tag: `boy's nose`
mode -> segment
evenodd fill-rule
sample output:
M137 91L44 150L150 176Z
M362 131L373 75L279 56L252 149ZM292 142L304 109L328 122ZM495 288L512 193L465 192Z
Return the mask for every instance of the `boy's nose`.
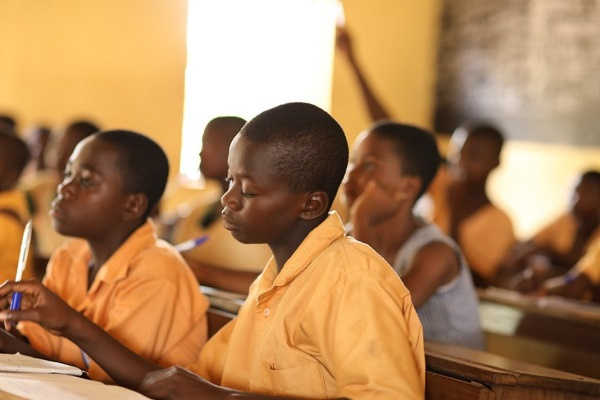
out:
M68 198L72 195L73 191L73 184L72 186L73 179L65 179L58 185L57 189L57 193L58 193L64 198Z
M221 203L223 207L231 209L235 211L236 211L240 209L240 203L235 197L232 192L232 188L230 188L222 195L221 199Z

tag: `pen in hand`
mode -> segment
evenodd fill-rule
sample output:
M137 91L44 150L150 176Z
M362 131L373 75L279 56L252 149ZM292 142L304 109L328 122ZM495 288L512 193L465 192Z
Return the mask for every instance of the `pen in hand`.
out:
M21 280L26 264L32 233L32 225L31 220L27 222L24 230L18 263L16 276L15 281L17 282ZM20 308L21 296L21 292L15 292L12 296L12 302L11 300L10 310L17 310Z
M208 235L204 235L197 238L185 241L174 246L178 252L185 252L191 250L196 247L208 240Z

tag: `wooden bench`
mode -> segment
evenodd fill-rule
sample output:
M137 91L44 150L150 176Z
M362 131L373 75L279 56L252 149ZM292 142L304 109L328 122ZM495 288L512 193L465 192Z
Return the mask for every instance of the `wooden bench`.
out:
M502 400L506 399L529 400L588 400L600 398L600 380L542 367L493 354L450 345L428 342L425 347L427 372L426 381L426 400Z
M546 367L600 379L600 305L559 298L544 298L534 299L514 292L493 288L478 291L480 302L480 315L483 329L486 336L487 351L492 353Z

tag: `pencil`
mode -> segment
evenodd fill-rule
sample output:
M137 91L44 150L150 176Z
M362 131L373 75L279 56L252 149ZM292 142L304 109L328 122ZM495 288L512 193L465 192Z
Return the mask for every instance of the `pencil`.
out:
M32 232L32 224L30 219L26 225L23 233L23 237L21 245L15 281L17 282L21 280L26 265L29 248L31 240ZM15 292L12 296L12 301L10 307L11 310L18 310L20 306L21 298L21 292Z

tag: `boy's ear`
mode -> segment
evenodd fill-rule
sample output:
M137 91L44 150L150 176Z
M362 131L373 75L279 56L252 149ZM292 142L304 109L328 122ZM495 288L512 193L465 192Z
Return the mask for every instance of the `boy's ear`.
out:
M142 193L136 193L134 194L129 194L127 199L123 213L123 216L126 221L130 221L142 218L146 211L148 206L148 200L146 195Z
M323 191L316 191L308 194L306 201L305 200L304 208L300 216L301 218L309 221L312 220L317 219L323 215L327 210L329 203L329 199L327 194Z
M415 198L421 189L422 185L422 181L420 177L415 175L416 176L407 176L403 177L402 187L402 191L406 193L411 198Z

